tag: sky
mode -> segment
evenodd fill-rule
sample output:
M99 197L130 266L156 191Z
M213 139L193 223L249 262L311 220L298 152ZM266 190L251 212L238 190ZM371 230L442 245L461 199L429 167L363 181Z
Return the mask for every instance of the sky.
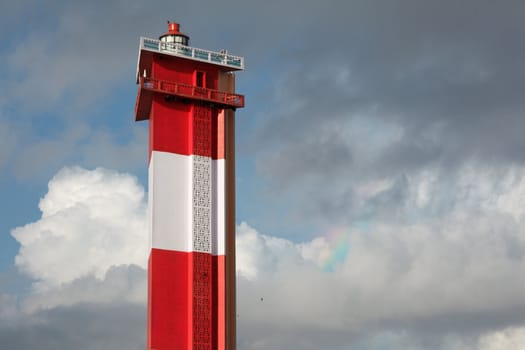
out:
M140 36L156 38L166 30L166 20L178 21L193 46L245 56L246 71L237 73L237 91L246 96L246 108L237 111L237 225L238 349L417 350L509 350L525 348L525 50L525 3L520 0L396 0L168 1L112 0L98 1L3 1L0 12L0 345L12 349L144 349L146 324L147 196L147 122L134 123L136 61Z

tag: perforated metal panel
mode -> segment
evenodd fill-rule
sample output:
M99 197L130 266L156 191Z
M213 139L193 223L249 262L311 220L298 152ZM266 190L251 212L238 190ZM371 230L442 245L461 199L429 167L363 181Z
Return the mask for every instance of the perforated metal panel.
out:
M211 158L200 156L194 156L193 163L193 250L197 252L202 252L211 253Z
M193 120L193 154L202 156L211 157L212 155L212 143L213 139L212 134L212 112L210 107L207 107L195 105L194 107Z
M213 140L212 133L212 110L208 107L195 105L193 116L193 188L193 251L211 253L211 168L211 164L212 144Z
M212 282L212 258L210 254L194 253L193 276L193 339L194 349L211 350L212 340L212 294L211 290Z
M211 237L212 175L212 144L213 140L212 133L212 110L208 107L195 105L193 116L193 177L192 181L193 191L193 270L193 350L212 350L212 332L213 328L212 303L212 260L211 249L212 241Z

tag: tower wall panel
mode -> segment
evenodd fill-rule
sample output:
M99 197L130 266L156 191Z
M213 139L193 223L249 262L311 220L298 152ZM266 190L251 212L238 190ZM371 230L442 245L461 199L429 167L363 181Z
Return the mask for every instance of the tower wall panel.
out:
M216 67L210 65L202 62L190 61L181 58L171 57L167 60L164 56L163 59L155 59L153 62L151 75L153 78L183 83L189 85L197 85L196 76L196 71L205 73L204 86L211 89L217 89L218 83L218 77L219 73Z
M161 99L157 104L151 119L151 132L153 139L149 167L149 207L151 238L151 247L149 271L148 331L149 348L159 350L180 349L207 350L225 350L225 309L225 199L224 118L212 107L193 105L186 114L180 107L175 114ZM174 143L172 130L184 128L191 137Z
M152 105L152 118L150 118L150 156L152 151L160 151L185 155L192 155L192 140L193 136L192 131L192 124L191 105L180 102L172 101L166 101L164 96L160 94L155 94Z
M149 166L149 200L150 246L154 248L186 252L194 251L193 242L193 193L192 189L193 175L193 156L184 156L178 154L154 151L152 154ZM211 243L210 254L215 255L225 255L225 224L224 220L225 206L225 175L224 170L225 162L223 158L216 160L210 160L211 172L211 224L210 229Z
M149 149L151 158L151 152L158 151L180 154L181 155L199 155L211 157L213 159L224 159L224 118L223 113L219 113L215 108L192 105L178 100L166 100L165 96L160 94L156 94L153 99L152 106L152 118L150 118L150 142ZM199 115L202 111L206 111L206 116Z
M234 76L212 64L158 53L148 55L151 60L142 66L140 74L154 79L172 90L164 90L150 86L153 92L147 99L140 97L142 103L150 105L148 116L150 127L149 162L149 192L150 246L148 285L148 350L163 350L185 349L198 350L235 350L235 262L234 148L233 112L210 104L210 89L234 93ZM222 51L211 58L227 57ZM190 89L191 94L185 93L176 89ZM205 51L190 51L200 55Z

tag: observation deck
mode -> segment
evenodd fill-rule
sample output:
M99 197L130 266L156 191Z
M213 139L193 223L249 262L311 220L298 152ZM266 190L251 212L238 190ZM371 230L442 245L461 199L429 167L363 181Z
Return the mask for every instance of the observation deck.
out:
M203 101L223 108L235 109L244 107L244 96L239 94L232 93L180 83L150 78L139 77L139 91L135 108L136 121L145 120L149 119L149 115L151 107L151 102L153 97L153 93L162 93L182 99Z
M223 67L228 71L244 70L244 58L239 56L231 55L224 50L216 52L184 45L178 43L168 42L144 37L140 37L139 56L137 66L137 82L138 84L141 70L141 62L147 60L149 55L143 55L148 52L164 54L207 63Z

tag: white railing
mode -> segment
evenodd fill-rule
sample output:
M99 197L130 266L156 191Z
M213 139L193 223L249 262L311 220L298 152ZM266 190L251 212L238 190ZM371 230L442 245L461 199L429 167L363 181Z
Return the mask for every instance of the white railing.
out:
M142 37L140 39L140 49L173 55L211 63L226 66L238 70L244 70L244 58L239 56L230 55L225 51L216 52L192 47L174 43L168 43L153 39Z

